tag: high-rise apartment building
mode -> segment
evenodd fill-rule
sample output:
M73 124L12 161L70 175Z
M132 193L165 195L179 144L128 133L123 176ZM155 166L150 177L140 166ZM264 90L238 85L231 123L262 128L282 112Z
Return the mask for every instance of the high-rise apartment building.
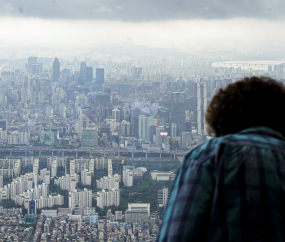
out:
M123 178L124 186L129 186L129 187L133 186L133 171L127 168L127 166L124 166L123 169L124 169L123 172Z
M199 81L196 83L197 91L197 125L198 133L199 135L203 135L207 133L206 128L204 114L206 112L207 108L207 91L206 82L203 82Z
M42 91L41 90L38 94L38 102L40 103L44 103L45 97L45 93Z
M84 185L91 185L91 171L87 170L89 169L85 169L81 171L81 183Z
M51 167L51 176L53 177L57 176L57 169L58 165L56 161L57 160L54 160Z
M79 181L79 175L75 174L69 175L68 173L67 175L57 178L59 179L54 179L54 184L58 184L59 185L61 189L65 190L65 189L69 191L73 191L75 190L77 185ZM91 181L91 178L90 179Z
M112 159L108 159L108 176L112 176L113 174L112 161Z
M43 168L45 169L40 170L40 180L44 181L42 182L46 184L50 184L50 179L51 175L49 170L46 169L48 168Z
M121 180L121 176L117 174L113 175L111 175L105 176L99 180L96 180L96 187L101 189L105 189L112 190L112 189L119 190L119 183Z
M16 177L20 175L21 167L21 160L19 159L11 159L5 158L7 159L0 159L0 175L1 175L5 177L10 177L8 176Z
M35 159L33 165L33 173L38 174L39 170L39 159Z
M124 119L121 123L120 135L121 134L123 136L130 136L130 126L131 126L130 122L128 122L125 120Z
M59 116L64 119L66 118L66 105L63 103L62 102L59 106Z
M162 190L158 190L157 195L157 205L158 205L162 204L165 208L168 201L170 194L168 188L163 188Z
M52 117L53 115L53 110L52 106L46 106L46 116L48 117Z
M101 208L102 209L107 206L113 206L111 205L118 206L120 205L120 191L118 190L113 189L111 190L104 190L104 188L101 192L97 192L97 206Z
M99 157L101 158L97 158L93 159L95 160L95 169L98 170L102 170L106 168L107 168L107 159L103 158L105 157Z
M31 104L35 104L36 102L36 92L34 91L30 91L29 97L30 101Z
M94 174L94 170L95 164L94 159L85 159L81 158L82 159L75 159L70 161L70 174L81 173L81 171L87 169L93 174ZM103 170L105 167L106 169L107 165L102 168ZM97 161L98 159L97 157L95 160ZM97 162L96 164L96 169L97 167ZM108 161L105 158L106 162ZM101 159L100 157L99 161Z
M112 118L116 120L116 122L120 122L120 110L118 109L113 109L112 112Z
M80 208L82 206L85 207L92 207L92 190L87 190L89 189L84 188L84 190L78 191L76 190L69 192L69 208L74 209L77 204Z

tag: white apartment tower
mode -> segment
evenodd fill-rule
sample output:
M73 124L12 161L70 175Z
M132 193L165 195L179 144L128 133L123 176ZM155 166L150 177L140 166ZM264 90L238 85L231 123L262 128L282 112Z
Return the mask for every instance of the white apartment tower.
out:
M104 188L101 192L97 192L97 206L101 208L102 209L104 209L105 206L110 206L114 205L115 206L119 206L120 204L120 191L118 190L113 189L111 190L104 190Z
M79 175L75 174L71 175L68 174L66 175L54 180L54 184L58 184L59 185L61 189L65 190L65 189L69 191L74 191L76 188L77 184L79 181Z
M112 163L112 159L108 159L108 175L111 175L109 176L113 175Z
M121 176L119 174L115 174L113 175L105 176L99 180L96 180L96 187L101 189L105 189L112 190L112 189L119 190L119 183L121 180Z
M35 159L33 165L33 173L38 174L39 168L39 159Z
M50 171L45 168L41 170L40 171L40 179L44 182L42 183L49 184L50 184Z
M197 116L198 134L201 135L205 134L207 133L206 128L204 114L206 112L207 108L207 91L206 82L197 81L196 83L197 87Z
M125 166L124 167L123 174L123 178L124 186L129 186L129 187L133 186L133 171L132 171Z
M88 169L84 169L86 170L82 170L81 173L81 183L85 185L91 185L91 171L88 171Z
M89 189L84 188L84 190L78 191L76 190L69 192L69 208L74 209L77 204L80 208L82 206L85 207L92 207L92 190L87 190Z

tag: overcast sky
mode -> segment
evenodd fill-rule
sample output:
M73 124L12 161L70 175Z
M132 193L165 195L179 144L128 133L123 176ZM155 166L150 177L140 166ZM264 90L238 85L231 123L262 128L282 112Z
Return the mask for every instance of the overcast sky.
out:
M1 0L0 5L0 41L10 45L18 45L25 42L33 42L41 44L62 44L67 47L73 45L87 47L105 44L116 44L126 42L157 47L158 46L185 49L189 49L202 44L207 47L207 43L214 44L227 48L226 44L231 40L240 41L258 41L285 40L285 35L283 30L285 26L285 19L284 15L285 5L283 1L241 0L132 0ZM240 42L231 42L235 44Z
M224 19L240 17L264 19L280 19L284 18L285 5L283 1L271 0L269 1L261 0L174 0L1 0L0 7L2 16L15 16L36 17L50 19L58 18L61 19L72 19L115 20L135 22L148 21L180 20L203 19Z

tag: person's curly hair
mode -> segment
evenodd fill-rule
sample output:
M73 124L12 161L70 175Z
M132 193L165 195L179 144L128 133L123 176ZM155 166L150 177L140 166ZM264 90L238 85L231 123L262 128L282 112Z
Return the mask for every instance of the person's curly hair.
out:
M205 114L205 119L207 123L209 134L218 137L239 132L240 131L247 128L257 126L263 126L272 128L280 132L285 138L285 115L282 108L285 103L285 88L282 83L268 77L255 77L247 77L239 81L230 84L224 88L219 89L218 93L214 95L209 105Z

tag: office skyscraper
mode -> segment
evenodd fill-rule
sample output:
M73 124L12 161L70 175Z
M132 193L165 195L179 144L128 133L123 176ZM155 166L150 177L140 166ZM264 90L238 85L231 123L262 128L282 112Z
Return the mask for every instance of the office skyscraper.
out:
M198 134L203 135L207 133L206 128L204 114L206 112L207 108L207 91L206 82L203 82L199 81L196 83L197 87L197 122Z
M7 123L6 119L0 119L0 129L1 127L3 132L4 131L7 129Z
M99 88L99 90L102 90L103 87L102 86L104 83L104 69L102 68L96 68L96 83L98 84Z
M31 64L36 64L37 62L37 57L29 57L28 59L28 63Z
M185 118L186 102L185 104L186 97L186 93L184 92L174 92L172 93L171 110L171 123L172 123L176 124L177 130L177 135L179 136L181 132L185 132L186 128L185 123Z
M136 137L138 136L139 124L139 115L141 114L141 110L140 109L135 107L136 106L132 106L131 109L131 135L132 137Z
M60 64L58 58L55 58L55 59L52 65L52 72L53 76L52 79L54 82L58 82L58 80L60 76Z
M133 79L138 79L138 68L137 67L133 67L133 71L132 75Z
M86 67L86 84L92 84L93 76L93 67Z
M80 68L80 76L84 81L84 86L86 82L86 62L82 62Z
M28 204L29 202L28 210L28 214L35 214L36 216L36 205L35 200L29 200Z
M38 74L39 72L43 72L43 63L38 63L37 61L37 57L29 57L28 59L28 63L26 63L26 68L30 73L34 74Z
M139 115L139 137L142 139L146 139L150 140L150 126L154 125L154 118L152 116L148 117L144 115Z

